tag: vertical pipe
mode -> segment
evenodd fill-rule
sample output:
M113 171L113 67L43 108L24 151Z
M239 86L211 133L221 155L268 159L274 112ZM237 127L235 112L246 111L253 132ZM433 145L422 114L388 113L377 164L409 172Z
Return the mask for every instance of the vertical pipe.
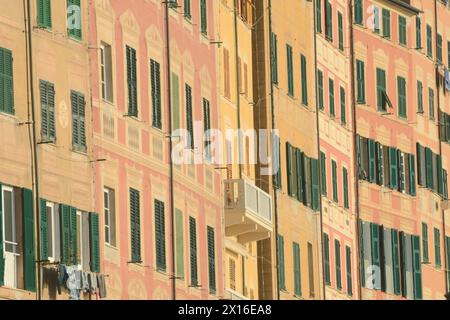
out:
M359 227L360 214L359 201L359 171L357 157L358 157L357 150L357 121L356 117L355 78L355 56L354 39L353 16L353 8L352 1L348 1L348 6L350 42L350 61L351 97L352 121L353 144L354 178L354 185L355 199L354 203L356 216L355 220L356 250L356 263L358 290L358 296L359 300L363 299L362 295L361 278L362 276L360 268L360 248L361 244L359 235L361 231Z
M316 99L315 98L316 128L316 132L317 154L319 162L318 169L318 173L319 200L319 216L320 232L320 236L318 240L318 249L321 254L321 264L319 260L319 264L323 267L319 270L321 270L322 276L322 296L323 300L326 300L326 295L325 274L323 266L324 256L322 240L323 242L323 219L322 196L322 169L320 163L320 137L319 114L318 92L317 79L317 73L318 67L317 56L317 52L316 19L316 10L317 0L313 0L313 13L312 11L313 19L313 33L314 41L313 39L314 53L314 84Z
M239 179L242 179L242 163L241 159L242 155L241 126L240 103L240 91L239 66L238 62L239 58L239 52L238 29L237 5L237 0L234 0L233 3L234 32L235 54L235 59L236 81L236 102L237 112L238 146L238 165L239 169L238 171L239 175Z
M35 214L36 223L35 228L36 265L37 271L37 293L36 297L38 301L42 299L41 285L40 238L40 211L38 165L37 152L36 123L35 109L33 68L31 23L30 19L31 15L31 7L30 0L23 0L25 30L27 66L27 98L29 114L31 113L31 127L32 157L32 177L34 186Z
M164 13L165 15L165 33L166 51L167 93L168 122L169 146L169 157L170 195L170 216L171 238L171 254L170 273L172 297L172 300L176 300L176 285L175 262L175 241L174 233L175 229L174 222L174 193L173 191L174 185L173 162L171 153L173 148L172 135L172 123L171 78L170 48L169 11L169 1L164 1L165 7Z

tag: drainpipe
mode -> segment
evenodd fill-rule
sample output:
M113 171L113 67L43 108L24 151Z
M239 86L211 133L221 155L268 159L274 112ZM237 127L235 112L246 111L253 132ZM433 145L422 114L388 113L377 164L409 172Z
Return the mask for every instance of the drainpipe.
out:
M31 114L31 132L32 156L31 154L32 162L32 179L34 187L35 213L35 220L36 218L35 229L36 264L37 274L37 289L36 300L42 300L41 283L41 264L40 259L41 255L40 250L40 211L38 165L36 123L35 109L33 67L32 46L31 10L30 0L23 0L24 12L25 35L26 47L26 56L27 60L26 64L27 68L27 92L28 118Z
M238 157L239 165L238 163L239 168L238 173L239 171L239 179L242 179L242 163L241 158L242 156L241 151L242 153L241 128L240 103L240 91L239 66L238 62L239 58L238 28L237 5L237 1L233 1L234 29L235 54L235 58L236 80L236 96L237 118L238 140Z
M320 147L320 135L319 116L320 112L319 110L318 95L317 76L318 65L317 52L316 19L316 6L317 0L313 0L313 35L314 39L313 43L314 47L314 85L316 96L315 102L316 122L316 138L318 159L319 163L318 168L318 172L319 201L319 216L320 232L320 236L318 240L318 249L321 254L321 263L319 260L319 265L322 265L321 272L322 270L322 292L323 300L326 300L326 296L325 273L323 267L324 255L322 242L323 240L323 218L322 195L322 169L320 163L320 156L321 152Z
M437 98L438 120L438 130L439 150L439 154L442 160L442 143L440 134L441 130L442 123L440 121L441 108L440 97L439 72L439 63L437 58L438 48L438 44L437 40L438 34L438 7L437 0L434 0L434 18L435 40L435 57L434 62L435 60L436 94ZM447 265L448 265L447 257L446 253L448 249L446 245L446 237L445 230L446 232L445 226L446 228L445 219L445 210L441 209L442 213L442 217L443 239L444 243L443 247L444 249L444 258L445 292L446 295L449 291L448 284L449 280L447 271L448 269ZM443 196L441 200L443 200Z
M165 31L166 53L166 61L167 83L167 103L169 119L168 123L169 143L169 160L170 192L170 216L171 238L171 257L170 274L172 294L172 300L176 300L176 284L175 261L175 241L174 233L175 229L174 222L174 183L173 162L171 153L173 148L172 135L172 112L171 89L171 74L170 51L170 41L169 18L169 1L164 1L165 7L164 13L165 15Z
M354 38L353 15L353 10L352 1L348 1L349 22L350 44L350 66L351 70L350 74L351 82L351 95L352 123L353 140L354 182L355 201L354 201L356 217L355 221L356 247L356 263L358 290L358 296L359 300L363 300L362 294L361 279L362 276L360 268L360 248L362 244L360 242L360 226L359 222L360 218L359 193L359 177L358 173L359 171L357 157L358 157L357 150L357 121L356 117L355 78L355 57Z
M270 60L270 97L271 115L272 129L276 128L275 116L274 107L274 93L272 80L273 78L273 71L274 73L272 62L273 56L272 58L273 48L271 39L272 31L272 0L268 0L268 14L269 36L269 42L270 52L269 50ZM278 269L279 263L277 247L278 249L278 217L277 194L277 187L272 181L273 191L273 213L274 221L274 236L275 248L275 265L277 266L277 270L275 278L276 295L276 299L280 301L280 290L278 280ZM281 170L281 162L278 165L278 170ZM279 142L279 155L281 152L281 146ZM279 161L280 157L275 161Z

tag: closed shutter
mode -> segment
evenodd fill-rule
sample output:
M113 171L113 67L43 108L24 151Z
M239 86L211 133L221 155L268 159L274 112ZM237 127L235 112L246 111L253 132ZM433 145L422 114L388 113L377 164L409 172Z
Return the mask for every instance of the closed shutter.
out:
M321 33L322 33L322 1L317 1L316 4L316 32Z
M357 24L362 24L363 22L363 11L362 0L355 0L355 5L354 3L355 10L355 14L354 12L355 17L354 17L356 25Z
M318 101L319 109L322 110L324 109L324 99L323 76L323 72L320 70L318 70L317 73L317 79L318 93Z
M24 256L24 287L26 291L36 292L36 266L35 262L34 229L33 195L32 191L28 189L22 189L22 198L23 220L24 223L23 228ZM0 199L0 207L2 205ZM2 221L1 218L1 213L0 216L0 221ZM0 238L2 235L0 230L0 232ZM3 258L2 252L0 252L0 253ZM0 187L0 193L1 191L1 185ZM0 246L2 246L1 242Z
M441 255L440 236L440 231L438 228L434 228L434 239L435 247L435 264L437 268L441 267Z
M306 106L308 105L308 87L307 80L307 64L306 57L303 55L301 55L301 67L302 87L302 104Z
M312 208L314 211L318 211L319 209L320 194L319 191L319 179L318 164L318 160L316 159L311 159L311 169L312 189Z
M327 285L331 285L330 272L330 263L329 244L329 236L326 234L324 234L323 237L323 244L324 260L324 264L325 282Z
M284 240L283 236L279 235L278 234L278 239L277 243L278 247L278 275L279 289L284 291L285 287L285 273L284 252Z
M191 17L191 1L189 0L184 0L184 17L187 17L185 18L190 19Z
M209 287L210 293L215 293L216 291L216 276L215 255L215 235L214 228L213 228L209 226L207 228L207 237L208 245L207 243L208 255L208 263L209 283Z
M380 267L380 242L379 225L372 223L371 224L371 240L372 248L371 246L372 258L372 262L374 266Z
M174 131L180 128L180 121L181 123L180 116L180 95L179 78L177 74L173 73L172 72L171 81L171 85L172 91L171 89L172 97L172 131Z
M130 188L130 217L131 239L131 261L137 263L141 262L141 250L140 227L140 196L139 191L134 189Z
M344 49L344 42L343 25L343 16L341 12L338 12L338 42L339 48L342 52Z
M384 70L377 68L376 74L377 78L377 103L378 111L386 111L386 102L385 98L386 88L386 74Z
M423 85L421 81L418 81L417 84L417 90L418 108L418 113L423 113Z
M0 47L0 111L5 113L14 114L14 101L13 78L13 60L11 51Z
M416 48L421 48L422 46L421 35L422 31L421 26L421 21L419 16L417 16L416 19Z
M41 208L40 206L40 218L41 216L40 225L40 235L41 255L41 260L47 260L48 258L48 244L47 223L47 213L46 200L42 199L40 201Z
M375 141L371 139L368 139L369 167L369 181L371 182L375 182L376 180L376 162Z
M349 207L349 198L348 181L348 172L346 168L343 168L343 187L344 207L348 209Z
M37 0L38 23L39 27L50 28L52 27L51 10L51 0Z
M184 279L184 242L183 237L184 239L183 230L183 214L181 210L177 209L175 210L176 228L176 239L175 237L176 245L176 274L178 278L183 279Z
M301 288L301 274L300 251L300 247L298 243L294 242L293 245L293 259L294 269L293 267L294 273L294 294L299 297L302 295Z
M337 240L335 240L335 254L336 280L336 286L338 290L341 290L342 288L341 273L341 257L340 242Z
M351 248L348 246L346 246L346 266L347 286L347 294L352 297L353 293L352 274L352 265Z
M3 195L2 186L0 183L0 286L4 286L4 280L5 262L3 244L3 202L2 197Z
M294 86L293 67L293 58L292 47L289 45L286 46L287 54L287 77L288 89L288 93L290 96L294 96Z
M430 189L433 189L433 163L432 165L433 159L433 154L430 148L425 148L425 156L426 176L426 187Z
M79 251L77 240L78 233L77 222L77 209L72 207L70 209L70 252L71 260L70 260L73 265L77 265L78 263L78 249Z
M198 284L198 280L197 259L197 244L196 223L196 219L192 217L189 217L189 227L190 243L189 241L190 247L190 267L191 285L193 286L197 286Z
M322 195L327 195L327 186L326 167L326 157L325 153L321 152L320 153L320 161L321 179L321 183Z
M340 106L340 110L341 124L345 125L346 123L346 95L345 90L342 86L340 89L340 102L341 102Z
M383 24L383 36L387 38L390 38L391 34L390 27L391 29L390 22L390 11L386 9L383 8L382 12Z
M414 298L417 299L421 299L423 298L422 293L422 283L421 264L420 243L420 237L418 236L412 236L412 240L413 260L414 284Z
M292 195L293 188L293 184L292 179L293 179L292 174L292 155L291 151L292 147L289 142L286 142L286 168L288 184L288 195Z
M200 0L201 19L201 32L206 35L207 33L207 9L206 0Z
M305 203L306 201L306 197L304 194L305 187L304 170L304 155L299 149L295 149L296 155L296 160L297 182L296 180L297 186L297 199L301 202Z
M73 38L80 40L82 38L81 17L81 9L80 0L67 0L67 17L68 31L68 35ZM73 9L75 8L75 5L77 9Z
M127 76L128 96L128 115L136 117L138 116L137 93L137 81L136 58L136 50L126 45L127 72Z
M72 119L72 135L73 147L78 151L86 151L86 134L85 129L86 131L85 116L85 96L78 92L71 91L71 97Z
M62 205L61 208L60 214L61 214L60 218L61 228L61 243L62 241L61 250L61 262L66 265L68 265L71 263L70 256L70 207L66 205Z
M397 149L395 148L390 147L389 150L389 154L390 174L390 185L391 189L397 190L398 186L398 160Z
M90 240L90 249L91 253L90 257L91 263L91 272L100 272L100 253L99 230L99 217L97 213L90 212L89 216L89 220L90 230L89 236Z
M159 200L155 200L155 233L156 255L157 269L165 271L166 269L166 251L165 228L165 204Z
M364 103L365 101L365 69L364 62L359 60L357 60L357 87L357 102L360 103Z
M194 147L194 140L193 117L192 96L192 88L187 84L185 85L186 103L186 131L187 129L189 135L188 140L187 147L191 148L192 150Z
M272 33L271 36L271 51L272 71L272 82L273 84L277 84L278 82L278 70L277 51L277 35L274 33Z
M394 294L399 295L400 295L401 291L400 278L400 274L399 253L399 244L398 231L393 229L392 232L392 253L393 267L394 289Z
M397 78L398 96L398 106L399 110L398 111L399 117L406 118L407 116L406 96L406 81L403 77L399 77Z
M422 244L423 258L423 262L427 263L429 262L428 247L428 227L426 223L422 223Z
M335 161L333 159L332 161L332 174L333 192L333 201L337 203L338 203L339 200L338 195L337 175L337 165Z
M409 154L409 187L410 187L409 191L410 195L415 196L416 196L416 183L415 164L415 156L411 154Z
M162 129L161 116L161 95L160 72L160 64L152 59L150 63L151 67L151 81L152 103L152 124L155 128Z
M335 99L334 85L334 81L333 79L329 79L329 111L331 116L334 117L335 117L335 103L334 99Z
M385 156L383 151L383 147L380 143L376 142L375 144L376 158L376 180L377 184L381 186L384 185L384 158Z
M54 105L55 101L54 95L55 97L54 85L48 82L40 80L39 84L40 90L41 116L41 133L43 140L55 141L55 107Z

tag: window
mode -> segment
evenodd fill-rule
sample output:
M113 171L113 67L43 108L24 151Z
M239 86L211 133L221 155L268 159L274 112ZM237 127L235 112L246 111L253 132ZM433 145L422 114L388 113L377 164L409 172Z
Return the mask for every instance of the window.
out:
M321 183L322 195L326 196L327 194L327 188L326 169L326 157L325 153L321 151L320 153L320 157L321 175Z
M274 84L278 84L278 65L277 56L278 52L277 47L277 36L275 33L271 33L271 52L272 72L272 83Z
M343 184L344 208L348 209L349 207L349 193L348 186L348 170L345 168L343 168Z
M82 31L81 8L81 3L80 5L81 0L67 0L67 25L68 33L69 37L79 40L81 40L82 36Z
M306 58L302 53L301 58L301 67L302 87L302 104L306 106L308 105L308 90L307 85L308 87L307 80L307 65Z
M344 49L344 39L343 22L343 16L341 12L338 12L338 26L339 44L339 48L342 52Z
M72 143L74 150L84 152L86 152L86 131L85 108L85 99L84 95L78 92L72 90L71 93L72 122Z
M180 91L179 76L175 73L172 72L171 77L171 85L172 107L172 131L174 131L180 128L181 117L180 112Z
M316 32L318 33L322 33L322 1L317 1L316 4Z
M421 49L422 47L422 32L421 21L419 16L417 16L416 19L416 49Z
M398 100L398 105L399 107L398 114L400 118L406 118L407 116L406 94L406 82L405 78L399 76L397 79Z
M208 255L208 267L209 283L209 287L210 293L214 294L216 291L216 280L215 259L215 237L214 228L213 228L209 226L207 227Z
M161 112L161 87L160 80L161 82L160 75L160 64L154 60L150 60L151 84L152 111L152 126L159 129L162 129Z
M203 99L203 128L205 137L205 146L204 144L205 152L205 157L207 160L211 160L211 156L212 156L210 148L210 144L211 144L210 140L211 120L210 101L204 98Z
M391 32L390 27L391 29L391 23L390 19L391 15L389 10L383 8L382 11L383 30L383 37L388 38L388 40L391 36Z
M235 260L230 258L229 261L229 279L230 289L235 290L236 290L236 262Z
M437 59L440 64L442 64L443 60L443 42L442 35L438 34L437 37Z
M55 94L54 85L46 81L40 80L39 84L40 90L41 116L41 135L42 141L50 141L54 142L56 140L55 119Z
M175 245L176 255L175 259L176 263L175 268L176 276L181 279L184 279L184 245L185 247L184 240L184 223L183 212L179 209L175 209Z
M9 49L0 48L0 103L0 111L5 113L14 114L14 100L13 77L13 60L12 53Z
M307 246L308 250L308 264L309 284L309 289L310 297L314 297L315 296L315 292L314 277L315 279L314 270L314 257L313 248L312 244L308 242Z
M346 251L345 249L346 255L346 262L347 288L347 293L350 297L351 296L353 295L352 276L352 268L351 264L352 260L351 255L351 248L348 246L346 246Z
M134 263L141 263L141 240L140 231L141 233L140 226L140 195L139 191L132 188L131 187L129 191L130 201L130 216L131 238L131 261Z
M335 262L336 282L336 286L338 290L341 290L342 289L341 270L341 257L340 242L339 240L335 240Z
M364 62L359 60L358 59L356 63L357 81L357 102L361 104L366 102L365 101L365 69Z
M42 28L51 29L52 27L51 6L51 0L37 0L37 14L38 26Z
M332 4L328 1L330 0L325 0L325 34L328 41L333 41L333 13Z
M324 262L325 284L327 285L331 285L330 272L330 264L329 245L329 237L328 235L324 233L323 236L323 252L324 258L323 256Z
M279 235L277 236L277 240L278 268L278 286L280 290L284 290L286 289L285 284L285 275L284 254L284 240L283 236Z
M423 261L424 263L428 263L429 262L428 247L428 227L426 223L422 223L422 243Z
M56 241L60 242L56 239L55 231L56 233L56 215L58 214L55 210L55 206L54 204L50 202L46 202L45 209L46 207L46 220L47 224L46 225L47 229L46 231L48 247L47 248L48 255L48 259L52 262L56 260Z
M201 27L201 33L205 35L207 34L207 9L206 0L200 0L200 9Z
M4 270L3 279L5 287L17 288L18 284L18 276L16 267L17 259L16 252L17 254L19 247L16 226L16 213L14 191L12 187L0 186L1 193L0 206L1 204L3 222L2 220L3 237L2 241L3 245L2 249L4 257L3 264Z
M346 98L345 89L342 87L340 87L340 103L341 101L340 110L340 116L341 124L345 126L346 124Z
M190 238L189 242L190 248L190 266L191 286L197 287L198 286L198 282L197 257L197 244L196 223L196 219L192 217L189 217L189 232Z
M294 294L298 297L302 296L301 287L301 273L300 252L300 247L298 243L294 242L293 243L293 261L294 269L293 267L294 275Z
M225 48L223 49L224 67L224 94L226 98L230 99L231 95L230 90L230 70L229 51Z
M374 33L379 34L380 34L380 8L376 6L374 6L373 16L374 20L373 22L374 24Z
M165 228L165 206L164 202L155 199L154 204L154 210L155 218L154 216L155 222L154 220L155 226L155 241L156 263L156 267L158 271L166 271L166 251Z
M377 82L377 103L378 111L386 111L386 73L383 69L377 68L376 74Z
M421 81L417 81L417 91L418 109L418 113L422 113L424 112L423 105L423 85Z
M331 117L335 117L335 106L334 95L335 97L334 88L334 80L330 78L329 81L329 109L330 115Z
M184 0L184 17L189 20L191 19L191 0Z
M433 47L432 40L432 27L429 25L427 25L427 56L430 58L434 57L433 56L433 50L432 45Z
M187 147L191 149L194 149L194 136L193 119L192 98L192 87L187 84L185 84L186 112L186 128L188 133L187 142Z
M440 235L440 231L438 228L434 228L434 233L435 251L435 266L438 268L442 267L441 266L441 254Z
M105 243L112 246L116 247L116 229L115 198L115 190L105 187L104 190L104 218L105 224L104 228L105 234Z
M286 45L287 55L287 77L288 89L288 93L290 96L294 96L294 84L293 65L293 57L292 48L290 45Z
M101 81L102 99L112 103L113 101L113 90L112 67L112 63L111 46L107 44L102 42L100 46L100 55L101 77Z
M407 31L406 18L403 16L399 15L398 18L399 37L399 43L406 46L407 44Z
M319 109L322 110L324 109L324 97L323 78L323 72L320 70L318 70L318 101Z
M435 119L434 108L434 100L435 102L434 94L434 90L431 88L429 88L429 116L430 120L434 120Z
M126 45L127 74L127 78L128 100L128 116L137 117L138 115L138 108L137 87L137 71L136 67L137 63L136 58L136 50Z
M335 160L332 160L332 174L333 192L333 201L337 204L339 200L338 196L337 177L337 164Z
M355 0L354 7L354 19L356 24L358 24L362 25L363 23L363 0Z

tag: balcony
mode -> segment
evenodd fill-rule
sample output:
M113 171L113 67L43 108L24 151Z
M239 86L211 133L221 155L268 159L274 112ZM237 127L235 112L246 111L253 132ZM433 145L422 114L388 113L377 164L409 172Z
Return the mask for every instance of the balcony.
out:
M227 237L236 237L239 243L244 244L269 238L273 229L272 212L272 201L271 196L246 180L227 180L224 182L225 202L225 233Z
M229 288L226 288L225 293L225 300L249 300L249 298L237 292L236 291Z

